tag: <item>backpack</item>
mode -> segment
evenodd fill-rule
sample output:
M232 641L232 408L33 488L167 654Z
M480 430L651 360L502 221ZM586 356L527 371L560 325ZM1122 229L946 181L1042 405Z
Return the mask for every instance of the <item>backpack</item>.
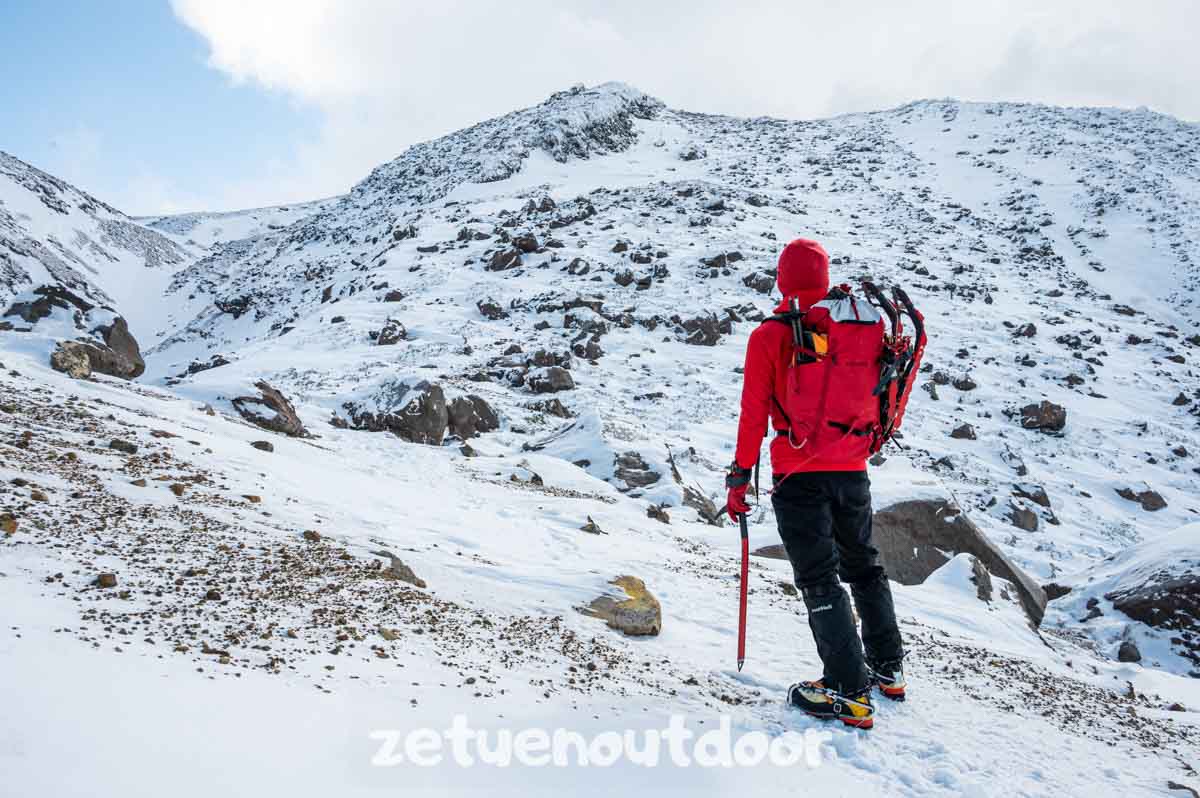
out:
M791 446L811 452L805 462L816 466L860 461L878 452L899 429L926 342L923 317L900 287L894 287L892 302L872 282L862 282L865 299L854 296L848 284L832 288L826 298L802 312L795 299L790 310L765 320L790 325L794 336L784 402L772 397L789 428L777 434L787 436ZM904 335L901 313L912 320L914 335Z

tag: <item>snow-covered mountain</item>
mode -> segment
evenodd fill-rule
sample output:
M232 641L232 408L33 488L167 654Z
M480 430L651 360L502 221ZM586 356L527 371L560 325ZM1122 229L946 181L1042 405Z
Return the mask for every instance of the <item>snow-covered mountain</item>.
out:
M6 153L0 151L0 304L7 308L10 302L39 287L53 285L69 290L91 304L118 307L140 328L151 329L161 321L163 302L145 303L146 298L158 298L172 275L191 259L174 241L139 224L108 204Z
M874 738L836 731L831 758L806 784L887 794L1104 792L1157 793L1168 780L1195 782L1198 635L1194 598L1174 603L1169 623L1148 609L1162 591L1195 590L1180 562L1200 510L1200 242L1200 127L1148 112L935 101L818 121L732 118L679 111L623 84L560 91L541 104L408 149L341 197L283 208L134 220L11 157L0 155L0 299L16 302L43 284L67 287L124 315L146 351L146 374L136 383L70 381L44 367L60 328L0 332L5 377L3 499L17 530L0 547L4 605L16 608L22 638L0 642L0 653L22 677L46 667L43 652L78 651L77 637L97 645L80 668L134 686L164 674L185 693L243 702L239 680L263 692L230 716L288 706L304 681L339 696L353 737L380 701L397 723L444 724L455 710L551 724L622 728L637 715L733 713L740 731L808 727L777 704L784 685L815 667L801 603L786 593L786 563L756 560L748 673L731 670L737 535L709 523L732 448L745 338L773 304L773 260L790 237L817 237L833 255L837 281L904 284L928 320L928 366L905 421L904 450L888 449L872 471L877 507L956 507L1050 602L1037 632L1014 599L1028 589L938 543L919 555L945 565L896 594L912 653L915 702L884 709ZM621 574L637 575L662 603L661 635L627 639L577 612ZM313 438L267 437L238 416L259 379L282 391ZM333 760L293 734L294 712L280 710L276 732L307 754L304 785L329 784ZM752 526L755 547L778 542L766 499ZM89 698L32 691L17 707L62 706ZM135 723L161 723L152 690L128 710ZM774 789L788 777L755 770L757 788ZM116 574L116 591L88 584L98 571ZM88 686L71 665L54 665L63 679ZM212 687L188 669L218 674Z

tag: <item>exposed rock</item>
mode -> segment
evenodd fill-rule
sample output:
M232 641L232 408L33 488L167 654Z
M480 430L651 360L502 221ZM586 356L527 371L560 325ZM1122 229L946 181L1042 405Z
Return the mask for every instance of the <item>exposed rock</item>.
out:
M538 240L534 235L527 234L517 236L512 239L513 246L522 253L527 254L535 253L540 247Z
M404 325L396 319L389 318L381 329L375 336L376 344L382 346L394 345L400 341L407 339L407 331Z
M993 595L993 585L990 573L981 561L976 557L972 557L971 562L972 572L971 581L976 585L978 598L982 601L991 603Z
M962 423L951 431L950 437L954 439L976 440L977 436L973 425L966 423Z
M490 298L477 302L477 308L484 317L490 320L497 320L507 318L509 314L496 300Z
M1117 658L1119 662L1128 663L1136 663L1142 661L1142 656L1136 644L1130 641L1122 641L1119 646L1117 654Z
M92 369L96 371L125 379L135 379L144 373L145 365L138 343L129 331L126 320L118 316L108 325L98 327L97 330L102 336L108 351L98 348L98 354L93 357Z
M744 285L762 294L770 294L775 286L776 278L771 274L761 271L755 271L745 276L742 281Z
M117 585L117 578L115 574L111 573L100 573L96 578L95 585L100 588L106 589L114 587Z
M499 428L499 418L494 409L481 397L473 395L458 397L448 403L447 408L449 429L452 434L463 440L475 437L482 433L494 431Z
M1036 325L1032 323L1023 323L1014 330L1013 335L1015 337L1020 337L1031 338L1036 336L1037 330Z
M1067 595L1072 591L1071 587L1052 582L1042 585L1043 591L1045 592L1048 601L1053 601Z
M773 544L761 547L751 552L752 556L788 561L789 559L783 544Z
M55 370L65 374L75 379L86 379L92 375L91 359L88 354L88 346L79 342L70 341L59 343L50 357L50 366Z
M528 378L528 383L532 391L539 394L552 393L573 389L575 384L570 372L559 366L548 366L537 370L531 373Z
M1029 404L1020 409L1022 427L1029 429L1035 429L1044 432L1059 432L1065 427L1067 416L1067 410L1062 406L1044 400L1038 404Z
M354 403L347 403L343 406L348 412L351 428L363 430L389 432L407 441L420 444L441 445L449 424L449 413L443 391L440 386L422 381L412 386L402 383L394 383L385 387L383 395L376 398L377 411L367 410Z
M401 581L423 589L427 587L426 582L415 575L411 568L388 550L372 551L371 553L388 561L388 565L380 571L383 578Z
M1051 508L1051 501L1044 487L1038 485L1022 484L1018 484L1013 487L1013 493L1015 496L1029 500L1045 508Z
M686 334L684 342L693 345L714 346L718 343L722 334L730 334L733 329L729 319L718 319L714 313L708 315L680 321L676 321Z
M313 543L319 542L323 539L320 533L314 530L307 530L302 533L303 539L308 542Z
M131 442L121 439L113 439L109 444L108 449L131 455L136 454L138 450L138 446Z
M591 516L587 516L587 522L579 528L586 533L599 535L606 534L596 523Z
M531 403L527 406L531 410L538 411L561 418L571 418L573 414L558 398L551 398Z
M7 535L11 535L16 533L18 527L18 523L15 517L12 513L6 512L0 515L0 531Z
M670 518L666 504L652 504L647 509L647 516L664 524L670 524Z
M250 442L252 447L265 452L274 452L274 447L272 443L268 441L264 441L263 440Z
M588 607L578 609L585 615L605 620L609 627L631 636L657 636L662 628L661 605L647 588L641 579L628 575L616 577L610 584L618 586L626 597L622 599L609 595L603 595L593 600Z
M1140 503L1143 509L1150 512L1154 512L1165 508L1167 504L1161 495L1155 491L1149 489L1135 493L1131 488L1125 487L1126 488L1115 489L1118 495L1127 500Z
M280 392L261 379L255 385L262 395L258 397L242 396L230 400L234 408L246 421L268 430L294 437L310 437L290 401ZM270 416L262 414L251 408L261 405L274 413Z
M874 516L875 542L890 578L907 585L919 584L948 560L947 554L968 553L979 559L991 574L1011 582L1017 588L1025 612L1035 626L1040 624L1045 608L1046 596L1039 585L1007 558L957 506L946 501L926 500L912 500L898 503L876 512Z
M716 506L714 501L697 488L690 486L683 486L683 505L695 509L702 519L707 523L714 526L723 526L725 521L725 514Z
M952 386L958 390L966 392L974 390L979 386L977 384L968 374L952 380Z
M521 266L523 261L519 250L511 247L510 249L500 250L494 253L489 260L485 268L490 271L503 271L517 268Z
M1009 519L1012 524L1018 528L1032 533L1038 529L1039 519L1037 513L1014 502L1010 502L1009 509Z
M42 285L32 291L38 298L28 302L17 302L12 304L5 313L5 317L18 317L27 323L34 324L52 314L54 307L74 312L77 320L96 306L60 285Z
M657 483L661 477L659 473L652 470L637 451L628 451L615 456L615 469L614 474L615 478L624 482L628 489L645 487Z
M1159 632L1156 636L1164 643L1169 642L1172 650L1192 663L1191 677L1200 676L1200 523L1192 523L1132 547L1118 555L1108 568L1101 567L1099 578L1103 580L1095 592L1103 591L1103 598L1111 602L1116 611ZM1087 602L1099 602L1094 594Z

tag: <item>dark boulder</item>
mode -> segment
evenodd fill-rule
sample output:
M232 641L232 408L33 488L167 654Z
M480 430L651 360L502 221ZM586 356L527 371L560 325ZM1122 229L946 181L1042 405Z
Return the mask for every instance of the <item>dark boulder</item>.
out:
M499 428L499 418L494 409L481 397L472 394L454 399L447 404L448 428L452 434L463 440L477 436L482 433L494 431Z
M685 485L683 489L683 505L696 510L702 520L711 525L720 527L724 525L726 516L722 509L717 506L714 501L697 488Z
M110 324L97 327L96 331L100 333L112 356L105 358L105 362L98 364L93 361L93 370L127 379L134 379L144 373L145 365L138 343L129 331L126 320L118 315Z
M951 431L950 437L955 439L976 440L977 436L973 425L966 423L962 423Z
M554 393L573 389L575 384L570 372L559 366L549 366L532 371L528 378L528 384L534 393Z
M1051 501L1045 489L1041 485L1022 484L1018 484L1013 487L1013 493L1015 496L1029 500L1045 508L1051 508Z
M1039 524L1039 518L1037 513L1014 502L1010 502L1008 520L1016 527L1024 531L1031 532L1037 531Z
M1117 658L1119 662L1128 663L1136 663L1142 661L1142 656L1139 649L1133 642L1127 641L1122 641L1119 646L1117 654Z
M919 584L956 554L965 552L976 557L991 574L1011 582L1018 591L1023 608L1033 625L1039 625L1045 612L1046 596L1042 588L1017 566L954 504L939 500L911 500L898 503L880 510L874 514L874 540L890 578L907 585Z
M486 269L490 271L503 271L517 268L522 265L522 259L520 250L511 247L511 249L499 250L493 254L486 265Z
M528 407L531 410L545 413L560 418L571 418L573 414L558 398L552 398L531 403Z
M407 331L404 325L396 319L388 319L383 327L375 336L376 345L385 346L394 345L407 338Z
M264 381L257 381L254 386L261 392L259 397L246 396L236 397L231 400L233 407L245 420L262 428L294 437L312 437L308 433L290 401L280 392ZM263 407L271 411L271 415L261 414L255 408Z
M742 281L744 285L762 294L770 294L775 287L776 279L773 275L762 271L755 271L745 276Z
M92 310L95 306L64 287L57 285L43 285L32 290L37 298L27 302L17 302L12 304L5 313L6 317L15 316L30 324L35 324L42 319L48 317L57 308L74 311L77 319Z
M534 235L530 234L515 236L512 241L513 246L522 253L527 254L535 253L540 247L538 240Z
M94 372L129 380L141 375L144 371L144 364L136 343L126 332L111 336L122 348L121 352L95 340L88 339L60 342L50 358L51 368L78 379L88 378Z
M477 302L477 308L484 317L490 320L498 320L508 317L508 312L494 299L488 298Z
M732 326L730 319L718 319L714 313L689 319L676 321L685 334L684 342L691 345L714 346L718 343L722 334L731 334Z
M1044 400L1038 404L1030 404L1022 407L1020 411L1022 428L1035 429L1047 433L1058 432L1064 429L1067 418L1067 410L1062 406Z
M402 383L394 383L386 387L375 399L376 410L366 409L355 403L347 403L343 406L349 417L349 426L359 430L389 432L409 442L433 445L441 445L450 421L444 393L440 386L422 381L412 386Z
M1146 490L1139 492L1135 492L1131 489L1127 487L1125 488L1115 489L1118 495L1127 500L1140 503L1143 509L1149 512L1154 512L1165 508L1167 504L1163 498L1158 492L1151 490Z
M751 554L758 557L788 561L789 559L783 544L771 544L754 550Z
M614 462L614 477L625 483L628 489L641 488L657 483L661 477L659 473L651 469L639 453L635 451L627 451L616 456Z

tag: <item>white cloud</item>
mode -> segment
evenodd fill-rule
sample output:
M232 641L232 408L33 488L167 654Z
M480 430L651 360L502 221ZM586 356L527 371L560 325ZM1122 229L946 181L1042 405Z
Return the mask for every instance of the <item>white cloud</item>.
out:
M1123 0L1010 0L1004 3L965 3L946 0L768 1L527 0L502 3L445 0L435 3L391 0L172 0L176 15L209 42L211 66L235 80L283 91L322 110L324 123L319 140L296 145L268 176L230 185L229 198L251 202L292 201L342 192L371 168L409 145L537 101L573 83L625 80L677 107L714 112L806 118L890 106L925 96L1150 107L1190 119L1200 119L1200 93L1192 88L1200 67L1200 50L1188 39L1200 26L1200 5L1190 0L1142 0L1135 8Z

